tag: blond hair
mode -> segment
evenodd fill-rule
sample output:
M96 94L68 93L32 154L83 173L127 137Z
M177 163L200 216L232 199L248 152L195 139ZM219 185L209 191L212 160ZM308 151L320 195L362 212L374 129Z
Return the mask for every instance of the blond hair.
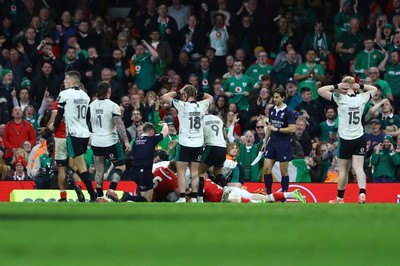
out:
M196 88L194 86L190 85L186 85L185 87L184 85L184 89L186 93L188 98L191 97L196 98L197 92Z
M8 178L10 175L11 171L11 167L8 165L6 163L3 158L0 157L0 180L4 180Z
M345 76L342 80L341 82L343 83L354 84L355 82L355 81L354 77L350 76Z
M26 163L27 161L28 163L28 153L22 148L16 148L13 154L13 156L11 162L12 166L15 163L18 157L18 156L22 156Z

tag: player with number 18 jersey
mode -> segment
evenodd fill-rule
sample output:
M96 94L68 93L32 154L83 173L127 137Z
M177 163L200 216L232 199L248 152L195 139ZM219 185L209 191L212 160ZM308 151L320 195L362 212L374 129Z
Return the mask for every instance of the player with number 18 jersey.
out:
M188 147L200 147L204 144L203 125L203 119L205 114L209 107L209 101L204 100L197 102L186 102L175 99L172 101L172 105L176 108L178 112L179 124L179 138L178 140L179 144Z

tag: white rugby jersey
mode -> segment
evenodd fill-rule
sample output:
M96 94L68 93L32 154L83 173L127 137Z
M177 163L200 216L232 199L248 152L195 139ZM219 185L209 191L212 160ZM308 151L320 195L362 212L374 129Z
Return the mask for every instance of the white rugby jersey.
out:
M64 115L67 135L75 137L84 138L90 137L90 133L86 121L87 113L89 105L90 99L88 95L84 91L77 88L70 88L60 92L58 102L58 107L64 108Z
M366 103L370 100L371 96L369 92L364 92L353 96L345 95L337 93L333 93L333 99L338 105L338 132L340 137L346 140L350 140L355 139L361 137L364 133L364 129L362 123L362 117L365 106Z
M222 147L226 147L226 141L224 137L223 121L218 117L214 115L209 114L204 116L204 143L205 145Z
M209 107L209 100L204 100L197 102L186 102L174 99L172 103L174 107L178 110L179 128L179 137L178 142L182 145L188 147L198 147L203 146L204 142L203 125L203 120L206 113Z
M120 108L117 104L112 101L108 99L101 100L97 99L90 104L90 117L92 129L92 137L91 144L96 147L107 147L111 146L115 144L119 141L117 131L114 125L113 116L121 116Z

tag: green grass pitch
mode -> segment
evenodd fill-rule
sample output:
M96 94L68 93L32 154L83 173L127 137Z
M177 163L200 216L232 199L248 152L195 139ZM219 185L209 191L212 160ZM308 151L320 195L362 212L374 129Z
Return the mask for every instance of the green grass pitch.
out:
M398 265L400 245L400 204L343 204L339 205L317 204L278 203L272 204L209 204L135 203L0 203L0 235L1 239L0 258L2 265L158 265L203 265L207 266L222 265L323 265Z

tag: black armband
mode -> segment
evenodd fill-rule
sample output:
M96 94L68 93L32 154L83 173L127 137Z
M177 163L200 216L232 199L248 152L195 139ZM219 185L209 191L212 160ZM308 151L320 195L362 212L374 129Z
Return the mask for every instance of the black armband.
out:
M359 84L359 89L362 90L364 89L364 85L363 84Z
M180 99L181 98L181 94L180 91L176 91L176 96L173 98L177 98Z
M339 89L338 84L334 84L334 86L333 84L334 90L338 90Z

